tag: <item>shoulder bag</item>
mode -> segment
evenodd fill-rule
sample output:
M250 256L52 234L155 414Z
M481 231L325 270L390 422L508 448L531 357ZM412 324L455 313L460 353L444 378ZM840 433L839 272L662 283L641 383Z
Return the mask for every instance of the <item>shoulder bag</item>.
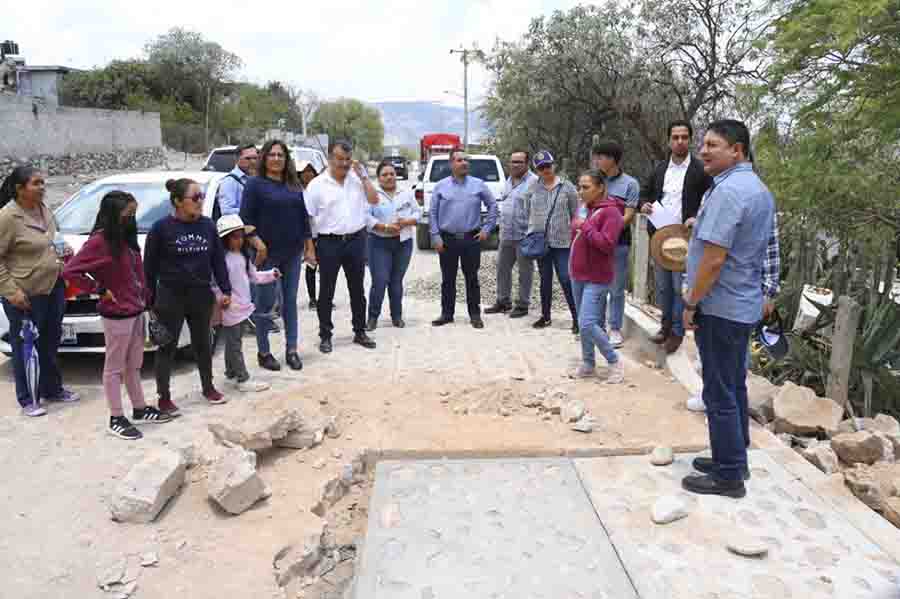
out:
M549 248L546 237L554 210L562 187L561 183L558 188L546 220L544 231L537 231L527 234L519 243L520 251L524 257L532 259L540 259L547 255Z

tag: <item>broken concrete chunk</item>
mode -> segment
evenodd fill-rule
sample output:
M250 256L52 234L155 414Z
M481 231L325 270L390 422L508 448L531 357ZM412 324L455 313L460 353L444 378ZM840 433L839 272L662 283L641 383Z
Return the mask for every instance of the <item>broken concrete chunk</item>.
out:
M594 429L596 422L594 418L589 415L585 415L579 420L570 427L573 431L584 433L591 433Z
M273 560L273 566L277 584L281 587L285 587L294 580L309 576L323 557L325 549L325 538L327 529L323 527L322 531L307 536L302 542L285 546L276 554Z
M585 415L586 411L585 402L579 399L571 399L573 400L566 401L561 408L561 418L562 422L567 424L577 422Z
M296 449L309 449L319 445L323 442L325 434L324 429L315 429L303 427L302 428L288 432L286 436L280 439L274 440L274 444L276 447Z
M176 493L184 483L186 467L181 455L173 451L160 449L153 452L133 467L117 486L113 496L110 508L113 521L125 522L146 523L154 521L166 504Z
M671 495L660 497L652 507L651 518L654 523L662 525L671 523L688 516L689 511L687 502L682 497Z
M674 453L671 447L661 446L655 448L651 454L650 459L652 465L659 466L666 466L672 464L674 460Z
M148 552L140 554L140 565L143 567L152 567L157 566L159 561L158 554L155 552Z
M238 445L246 449L255 451L272 447L275 441L285 438L289 431L300 429L304 422L302 415L298 409L281 406L272 406L258 407L255 403L253 408L248 409L249 413L240 414L229 421L210 424L208 428L219 443Z
M748 402L748 413L755 420L761 424L766 424L774 420L775 416L774 411L774 401L775 397L779 392L779 388L771 383L768 379L751 373L747 378Z
M823 443L801 450L801 455L826 474L832 474L839 471L839 463L837 455L828 443Z
M98 565L97 572L97 581L98 587L105 590L110 586L121 583L122 579L124 578L127 566L127 561L125 557L116 557Z
M271 493L257 473L256 468L256 454L237 447L228 450L223 455L211 468L207 481L209 498L222 507L225 511L236 515L244 512L258 501L269 497Z
M776 429L776 433L788 433L796 435L814 436L821 433L830 436L836 435L843 412L843 408L830 399L817 397L812 389L802 387L790 382L786 382L776 396L773 404Z
M883 439L867 431L858 431L860 432L839 434L832 439L831 446L841 460L848 464L854 464L861 463L870 465L882 459L885 453L885 444L886 438Z

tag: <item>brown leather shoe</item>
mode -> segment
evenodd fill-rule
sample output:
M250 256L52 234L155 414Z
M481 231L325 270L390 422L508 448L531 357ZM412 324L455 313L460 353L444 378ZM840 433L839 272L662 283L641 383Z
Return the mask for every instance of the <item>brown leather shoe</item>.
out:
M664 323L660 330L654 335L649 339L655 344L660 345L665 343L671 333L671 327L665 324Z
M683 336L671 335L666 339L664 346L666 353L669 354L675 353L680 347L683 341Z

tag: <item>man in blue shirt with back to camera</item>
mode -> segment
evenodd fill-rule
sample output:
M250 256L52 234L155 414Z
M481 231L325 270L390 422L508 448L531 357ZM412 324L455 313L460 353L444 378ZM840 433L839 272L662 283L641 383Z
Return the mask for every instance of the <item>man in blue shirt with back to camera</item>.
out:
M481 249L480 243L488 237L495 227L498 215L495 198L482 179L469 176L469 157L462 149L455 149L450 154L451 175L438 182L434 189L430 204L430 229L432 243L439 255L442 276L441 295L441 316L432 322L432 326L442 326L454 321L457 270L461 264L465 281L468 310L472 326L478 330L484 327L481 315L479 274ZM482 203L488 210L484 224L481 220Z
M703 474L684 477L682 488L695 493L742 498L746 493L744 481L749 476L746 433L742 423L742 413L746 413L748 400L746 383L748 342L753 328L763 314L763 267L775 216L774 197L753 170L750 160L750 134L745 124L735 120L721 120L709 124L701 153L705 172L715 179L698 214L689 247L684 316L684 327L693 331L703 367L703 400L706 406L712 458L695 458L693 467Z

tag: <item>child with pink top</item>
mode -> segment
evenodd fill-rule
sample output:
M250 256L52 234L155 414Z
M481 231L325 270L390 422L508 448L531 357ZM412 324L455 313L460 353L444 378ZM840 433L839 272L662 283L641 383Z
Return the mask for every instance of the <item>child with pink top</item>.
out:
M217 231L225 249L227 269L232 288L230 305L221 311L222 330L221 335L225 342L225 351L226 377L240 392L259 392L268 389L270 384L259 381L251 381L242 352L242 338L243 324L255 310L250 291L251 282L256 285L269 284L281 277L277 268L265 271L257 271L245 247L244 236L253 230L253 226L245 225L238 214L230 214L221 217L217 222ZM213 289L217 299L222 297L220 290L214 285Z

